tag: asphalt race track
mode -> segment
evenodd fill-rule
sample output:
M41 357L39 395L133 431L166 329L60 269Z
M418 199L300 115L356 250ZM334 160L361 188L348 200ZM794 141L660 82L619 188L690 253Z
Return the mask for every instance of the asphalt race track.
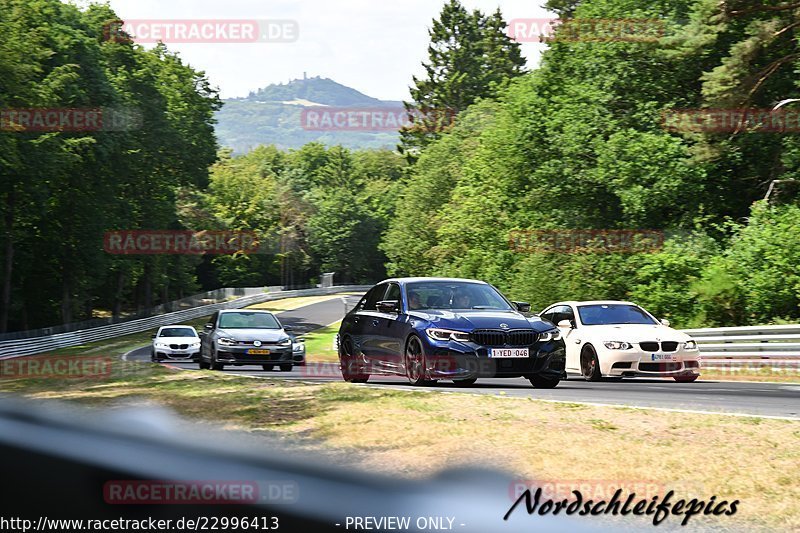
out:
M422 388L409 386L403 378L374 378L366 386L388 387L422 391L435 391L500 395L508 397L533 398L554 401L587 403L676 410L785 418L800 420L800 384L728 382L699 380L693 383L681 384L672 380L639 378L593 383L586 382L576 376L564 381L556 389L544 390L533 389L525 379L482 379L470 388L458 388L448 382ZM296 333L303 333L341 320L346 306L340 297L278 314L282 323L294 326ZM262 378L294 379L315 382L342 381L336 364L311 364L305 367L297 367L291 372L265 372L258 366L227 367L225 372L234 375L247 375ZM135 350L124 356L129 360L149 361L149 346ZM169 363L188 370L197 369L197 365L188 363ZM352 308L357 298L349 297L348 309Z

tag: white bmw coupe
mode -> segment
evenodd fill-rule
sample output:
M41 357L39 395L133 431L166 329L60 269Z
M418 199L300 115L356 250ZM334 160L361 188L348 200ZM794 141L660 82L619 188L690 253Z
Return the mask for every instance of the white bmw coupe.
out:
M700 356L696 342L687 335L669 327L669 321L658 319L634 303L618 301L595 301L577 302L571 301L553 304L540 313L541 317L557 325L566 344L566 372L579 374L589 381L597 381L604 377L620 379L633 376L671 377L680 382L694 382L700 375Z

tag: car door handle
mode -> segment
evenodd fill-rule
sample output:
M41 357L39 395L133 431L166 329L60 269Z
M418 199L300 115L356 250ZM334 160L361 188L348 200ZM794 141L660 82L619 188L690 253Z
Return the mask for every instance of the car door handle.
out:
M376 319L372 321L372 326L376 327L379 326L379 320Z

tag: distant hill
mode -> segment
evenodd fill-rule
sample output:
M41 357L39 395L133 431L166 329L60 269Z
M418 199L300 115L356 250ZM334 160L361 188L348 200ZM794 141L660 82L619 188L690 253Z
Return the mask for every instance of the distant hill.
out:
M329 118L342 108L351 108L356 111L377 110L379 115L395 117L402 114L402 102L380 100L326 78L315 77L295 80L285 84L274 84L250 93L247 97L224 100L224 107L217 113L216 133L222 146L231 148L237 153L243 153L261 144L274 144L282 149L297 148L314 140L330 145L340 144L350 148L395 148L399 140L399 134L386 126L371 131L361 126L341 128L328 123L328 127L314 128L308 114L313 112L315 117Z

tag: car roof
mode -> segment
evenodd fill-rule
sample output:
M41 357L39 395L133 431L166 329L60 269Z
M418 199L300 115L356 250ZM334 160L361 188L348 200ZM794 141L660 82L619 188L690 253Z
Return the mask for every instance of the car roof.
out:
M168 325L162 326L158 329L173 328L188 328L195 329L193 326L184 324L175 324L173 325Z
M407 277L403 278L391 278L382 281L377 285L390 282L395 282L403 284L418 282L451 282L470 283L488 285L488 283L479 280L460 278L430 277Z
M558 305L570 305L574 306L593 305L608 305L612 304L623 305L633 305L638 306L638 304L631 302L627 301L605 300L596 300L594 301L570 301L558 302L550 305L545 308L549 308Z

